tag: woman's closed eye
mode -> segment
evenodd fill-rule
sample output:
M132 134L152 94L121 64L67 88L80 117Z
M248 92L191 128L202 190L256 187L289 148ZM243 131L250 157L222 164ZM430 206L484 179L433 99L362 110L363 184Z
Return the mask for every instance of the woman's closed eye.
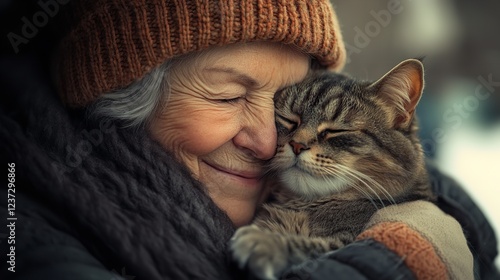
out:
M217 103L226 104L232 104L237 103L246 99L246 94L220 94L222 95L209 99L212 101Z
M236 103L242 100L245 97L240 96L238 97L233 98L217 99L218 102L225 103Z

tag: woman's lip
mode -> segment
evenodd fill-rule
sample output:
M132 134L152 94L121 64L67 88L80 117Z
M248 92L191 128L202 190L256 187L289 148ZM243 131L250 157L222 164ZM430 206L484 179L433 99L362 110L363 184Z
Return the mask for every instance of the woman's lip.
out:
M261 173L254 172L250 171L238 171L232 170L209 163L205 161L203 161L204 163L217 170L232 175L244 178L245 179L260 179L261 177Z

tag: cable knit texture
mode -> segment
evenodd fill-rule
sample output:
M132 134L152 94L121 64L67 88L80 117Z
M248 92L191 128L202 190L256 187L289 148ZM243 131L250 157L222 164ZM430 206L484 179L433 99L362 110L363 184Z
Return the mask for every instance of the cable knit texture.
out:
M265 40L291 45L312 56L323 66L333 70L340 70L345 63L346 53L336 16L329 0L239 0L169 0L105 0L78 1L74 0L67 14L67 23L69 31L62 41L57 64L59 68L57 80L60 94L63 102L73 107L80 107L89 104L102 94L124 87L143 76L153 68L171 58L195 51L203 50L211 46L221 46L241 42L248 42Z
M365 231L358 236L358 240L371 238L383 244L398 255L402 257L405 263L413 272L417 279L440 280L448 279L446 267L436 253L431 243L426 240L417 232L413 230L403 223L381 223Z
M424 258L421 260L415 259L405 260L408 266L413 265L414 269L412 269L417 276L422 275L422 278L418 277L418 279L444 279L442 278L434 278L443 275L439 273L434 277L428 278L419 273L423 272L421 269L430 271L423 262L434 262L434 255L437 255L446 268L449 279L474 279L473 272L473 257L467 245L467 242L464 234L459 234L462 230L461 225L452 217L441 211L437 206L432 203L424 201L415 201L413 202L401 204L384 208L376 212L367 225L367 232L363 233L357 239L362 239L370 237L377 239L380 238L382 242L403 257L408 258L413 254L420 254L419 258ZM414 250L406 243L405 239L411 239L410 243L418 241L422 245L427 245L418 250ZM426 248L431 245L433 246L433 251ZM422 244L422 240L427 241ZM400 243L390 243L396 241ZM425 266L418 268L421 265Z

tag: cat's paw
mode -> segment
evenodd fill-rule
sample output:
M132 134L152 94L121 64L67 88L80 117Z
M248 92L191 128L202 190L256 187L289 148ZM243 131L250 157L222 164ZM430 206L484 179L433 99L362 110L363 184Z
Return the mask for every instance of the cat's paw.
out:
M231 250L233 258L238 264L240 268L247 267L256 276L261 279L272 280L276 279L287 266L288 258L287 246L284 238L278 234L263 231L254 225L250 225L239 228L231 240Z

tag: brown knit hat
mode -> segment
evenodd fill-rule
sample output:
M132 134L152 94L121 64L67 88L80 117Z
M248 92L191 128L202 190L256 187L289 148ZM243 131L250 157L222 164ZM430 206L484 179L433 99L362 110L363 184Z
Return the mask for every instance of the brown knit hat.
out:
M90 104L103 94L127 86L170 58L207 48L240 42L263 41L272 41L295 46L303 52L311 55L325 68L339 70L344 65L346 54L336 16L328 0L123 0L74 0L68 8L69 21L69 32L62 40L56 63L57 69L57 81L62 101L72 107L80 107Z

